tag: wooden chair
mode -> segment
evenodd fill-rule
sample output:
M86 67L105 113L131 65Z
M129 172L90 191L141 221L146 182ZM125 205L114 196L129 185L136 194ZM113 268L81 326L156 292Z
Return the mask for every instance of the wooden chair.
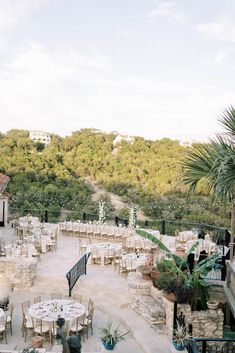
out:
M21 302L22 311L23 313L27 313L29 308L30 308L30 300L28 300L26 301L22 303Z
M93 321L94 307L92 307L86 316L84 321L82 325L83 327L83 333L87 332L86 333L86 336L88 340L88 332L90 327L91 333L92 335L93 333L93 326L92 328Z
M122 254L119 252L115 252L114 259L113 257L113 262L112 262L114 266L114 270L118 269L116 268L119 267L121 260Z
M24 340L24 342L26 342L27 334L29 333L33 333L33 323L31 318L25 313L23 313L23 319L22 328Z
M7 343L6 327L6 318L7 317L3 316L1 317L0 318L0 336L1 334L2 338L6 338L5 339L6 345Z
M62 292L52 292L51 295L51 299L62 299Z
M49 338L50 336L50 329L48 325L44 323L43 323L42 319L38 319L32 318L33 326L33 332L37 335L44 336L42 337Z
M23 318L22 323L22 327L21 329L24 333L23 327L25 322L23 322L27 319L25 317L30 307L30 301L28 300L26 301L22 303L21 303Z
M34 304L41 302L41 296L38 296L33 299Z
M85 314L84 314L82 315L76 319L75 323L71 326L70 331L70 333L81 334L83 338L84 341L83 326L85 319Z
M94 306L94 303L92 299L90 297L88 302L88 306L87 315Z
M101 256L99 251L97 250L95 250L93 249L91 254L92 258L92 263L95 264L101 264Z
M105 252L104 259L104 263L105 265L112 264L112 263L114 256L114 251L112 250L108 250Z
M127 275L127 267L124 261L123 260L122 258L119 263L119 273L122 275Z
M11 336L12 334L12 328L13 312L13 303L11 303L10 310L6 317L6 327L9 327L11 332Z

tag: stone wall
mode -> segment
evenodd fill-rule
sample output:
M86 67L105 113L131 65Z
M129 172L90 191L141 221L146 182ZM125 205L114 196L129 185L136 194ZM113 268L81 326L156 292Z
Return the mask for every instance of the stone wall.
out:
M162 298L161 291L157 290L152 293L152 289L153 287L151 282L141 282L129 283L129 289L131 300L131 305L132 309L142 316L148 323L150 323L153 328L157 328L162 331L163 325L165 330L166 319L165 310Z
M3 278L10 282L11 285L14 290L32 287L36 276L37 266L37 260L30 257L26 258L0 257L0 273Z
M156 329L159 327L162 331L162 326L165 325L164 332L168 332L167 333L171 339L173 332L174 303L166 299L163 292L152 286L151 282L136 281L129 283L129 290L131 302L131 307L138 313ZM192 324L193 332L193 337L222 338L223 336L223 324L224 316L221 309L200 311L191 311L190 305L186 304L177 304L177 312L179 316L182 311L185 316L186 325ZM224 300L223 291L222 287L217 286L215 290L211 289L211 297L223 302Z

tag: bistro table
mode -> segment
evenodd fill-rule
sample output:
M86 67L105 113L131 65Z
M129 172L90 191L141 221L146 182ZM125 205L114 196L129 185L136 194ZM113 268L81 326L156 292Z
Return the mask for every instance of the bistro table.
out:
M64 318L65 320L65 329L68 333L72 325L76 320L78 318L85 314L86 311L85 306L74 300L56 299L44 301L31 305L28 312L32 319L40 319L44 322L49 325L50 331L52 330L53 323L55 323L59 317Z

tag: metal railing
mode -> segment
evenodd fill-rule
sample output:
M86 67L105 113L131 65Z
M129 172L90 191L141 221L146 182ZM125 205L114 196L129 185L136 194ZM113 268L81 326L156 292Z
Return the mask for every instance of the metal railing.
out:
M78 279L83 275L86 275L86 272L87 262L90 255L90 251L89 253L84 253L80 258L76 264L70 269L66 275L67 281L68 279L69 292L69 296L71 296L71 292Z
M190 340L187 349L189 353L235 353L235 340L233 339L217 338L197 338Z
M224 241L224 245L228 245L230 241L230 237L229 228L224 227L220 227L208 224L192 222L180 220L171 220L160 219L156 220L148 220L138 221L138 226L142 228L154 229L158 229L161 234L166 234L174 236L177 231L188 229L197 229L197 231L205 230L205 232L210 231L214 233L220 233L221 237ZM98 214L88 212L84 209L83 211L75 211L60 209L61 210L39 209L13 208L9 207L9 218L11 219L20 217L29 214L33 216L37 216L43 222L51 222L68 221L72 221L79 220L85 222L89 222L98 221ZM129 220L112 214L108 214L106 218L108 223L119 226L128 226Z

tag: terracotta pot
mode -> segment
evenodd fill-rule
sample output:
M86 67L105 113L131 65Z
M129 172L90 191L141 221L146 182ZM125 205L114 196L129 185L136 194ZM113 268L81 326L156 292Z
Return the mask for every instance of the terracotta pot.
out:
M188 255L184 252L186 251L182 248L176 248L175 255L179 256L180 257L185 257Z
M151 275L149 274L142 273L142 279L147 280L151 280Z
M207 305L208 309L213 310L214 310L218 309L219 303L215 300L213 300L209 301L211 300L207 301Z
M176 296L174 292L164 292L164 294L165 298L172 302L175 302L176 300Z

